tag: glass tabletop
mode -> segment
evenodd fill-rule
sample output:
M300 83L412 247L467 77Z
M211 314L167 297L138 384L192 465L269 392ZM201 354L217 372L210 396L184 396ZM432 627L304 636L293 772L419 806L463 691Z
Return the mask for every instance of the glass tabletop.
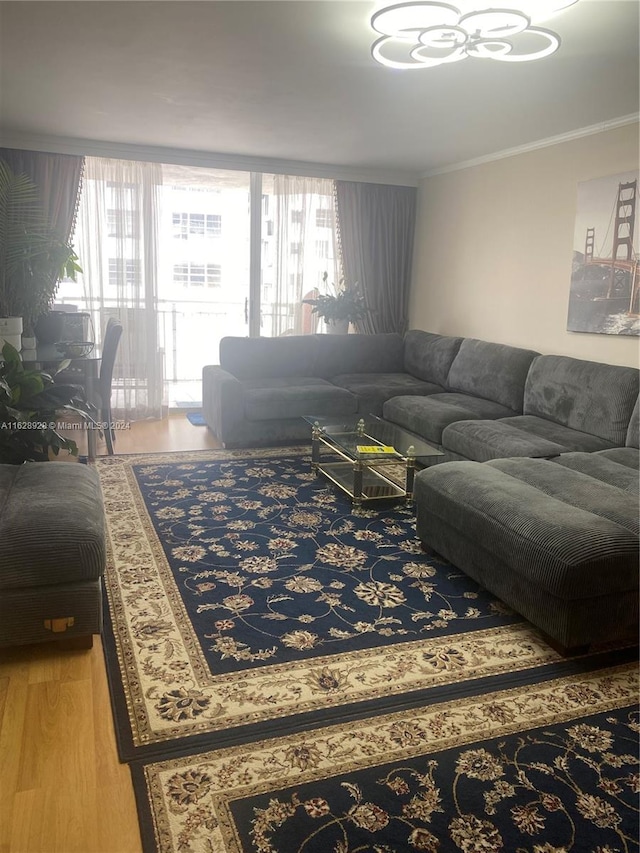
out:
M390 461L405 460L408 455L417 459L443 455L443 452L420 437L392 423L373 415L354 414L345 416L324 416L308 415L302 418L312 426L317 426L323 434L333 444L354 459L375 459L377 464L386 459ZM408 452L411 447L413 452Z

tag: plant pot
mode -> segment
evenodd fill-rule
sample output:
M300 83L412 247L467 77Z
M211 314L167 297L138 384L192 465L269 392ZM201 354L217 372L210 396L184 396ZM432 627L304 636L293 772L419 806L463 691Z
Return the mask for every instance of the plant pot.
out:
M15 336L20 336L23 331L23 321L22 317L0 317L0 337Z
M21 317L8 317L4 318L0 317L0 360L1 358L1 350L5 343L10 343L13 347L20 352L22 345L21 335L23 327L23 321Z
M325 321L327 329L327 334L347 334L349 329L349 320L345 319L340 319L342 320Z
M63 336L65 317L65 312L59 311L50 311L39 318L35 325L35 334L38 342L44 344L53 344L59 342Z

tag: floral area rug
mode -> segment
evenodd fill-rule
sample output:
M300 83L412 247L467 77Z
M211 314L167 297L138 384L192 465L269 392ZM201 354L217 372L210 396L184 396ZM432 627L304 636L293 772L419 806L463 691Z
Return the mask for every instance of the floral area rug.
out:
M562 660L531 627L454 567L422 552L415 533L413 508L402 503L376 504L358 511L333 485L311 473L308 449L220 451L106 457L97 461L105 500L110 557L105 580L108 606L104 642L121 759L128 760L225 747L397 711L422 709L426 705L546 680L596 664Z
M160 761L134 764L133 771L145 851L163 853L407 853L418 850L430 853L631 853L638 850L638 758L637 665L628 664L511 689L467 697L271 739Z

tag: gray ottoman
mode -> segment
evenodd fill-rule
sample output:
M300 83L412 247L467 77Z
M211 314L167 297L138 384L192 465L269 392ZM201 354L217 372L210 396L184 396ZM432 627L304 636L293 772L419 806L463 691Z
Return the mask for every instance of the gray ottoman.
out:
M554 647L565 654L578 653L591 645L637 637L639 540L638 497L628 482L638 474L616 461L599 459L596 466L591 454L568 454L572 466L542 459L504 459L487 462L449 462L419 472L415 481L417 532L424 545L436 551L538 627ZM579 469L580 457L586 457L584 466L589 473Z
M91 647L94 633L100 633L102 626L101 578L105 567L105 544L104 513L100 485L96 471L84 465L62 462L45 462L20 465L0 465L0 646L18 645L55 639L64 641L67 646Z

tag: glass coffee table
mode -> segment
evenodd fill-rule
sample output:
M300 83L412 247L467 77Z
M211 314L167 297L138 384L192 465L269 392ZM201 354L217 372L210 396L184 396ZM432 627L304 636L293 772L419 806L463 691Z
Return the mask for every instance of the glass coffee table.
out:
M403 499L410 502L413 497L413 486L416 464L429 457L445 455L441 451L418 436L376 416L370 415L363 417L359 414L345 417L308 415L303 418L312 427L312 469L324 475L352 499L354 506L376 500ZM324 446L340 458L336 461L321 461L321 450ZM397 477L390 477L393 465Z

